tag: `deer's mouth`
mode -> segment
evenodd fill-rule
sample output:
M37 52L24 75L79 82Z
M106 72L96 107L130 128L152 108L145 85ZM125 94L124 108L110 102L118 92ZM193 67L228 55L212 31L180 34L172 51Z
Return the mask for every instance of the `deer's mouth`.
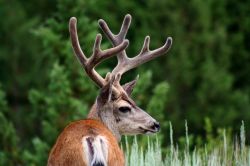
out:
M155 130L143 128L144 127L139 127L140 130L145 134L151 134L156 133L160 130Z

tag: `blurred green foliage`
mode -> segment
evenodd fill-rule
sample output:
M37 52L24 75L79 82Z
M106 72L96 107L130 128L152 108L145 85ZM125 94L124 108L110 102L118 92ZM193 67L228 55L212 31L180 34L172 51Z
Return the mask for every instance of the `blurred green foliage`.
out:
M126 13L130 13L134 17L127 38L131 41L127 52L131 57L139 53L145 36L151 35L150 49L158 48L163 44L167 36L173 36L173 45L168 55L148 63L124 76L123 82L129 81L139 74L140 78L133 95L136 102L153 116L161 122L162 129L159 138L165 148L169 143L168 129L170 120L174 128L175 137L182 143L185 130L185 120L188 121L190 142L190 146L196 144L200 145L206 140L216 140L216 135L222 132L222 128L229 128L232 133L241 126L241 120L245 120L245 127L250 126L250 44L248 40L250 36L250 1L239 2L231 0L212 0L206 1L200 0L182 1L166 0L128 1L116 0L112 1L82 0L72 1L68 0L33 1L12 0L8 1L0 1L0 16L1 20L0 33L1 38L0 51L0 81L1 85L0 98L0 165L45 165L49 151L59 133L70 121L85 118L99 91L88 78L73 55L68 32L68 21L71 16L76 16L78 20L78 33L82 47L87 56L91 54L95 35L99 32L97 22L100 17L106 20L114 32L118 32L123 18ZM102 64L97 70L103 75L114 67L116 62L115 58ZM107 48L111 46L107 39L103 39L102 48ZM143 136L141 143L146 145L147 141Z

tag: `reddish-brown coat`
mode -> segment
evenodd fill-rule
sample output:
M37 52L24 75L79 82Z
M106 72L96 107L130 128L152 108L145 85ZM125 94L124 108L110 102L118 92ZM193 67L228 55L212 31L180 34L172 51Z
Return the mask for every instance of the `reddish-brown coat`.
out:
M123 152L122 152L116 139L109 129L101 122L97 120L88 119L86 120L81 120L74 122L70 123L63 131L59 136L55 144L50 153L48 161L48 166L66 166L70 165L79 166L87 166L86 162L86 158L84 155L82 143L82 138L86 136L90 136L94 137L98 136L102 136L106 138L108 143L108 163L107 161L108 166L121 166L125 165L124 156Z

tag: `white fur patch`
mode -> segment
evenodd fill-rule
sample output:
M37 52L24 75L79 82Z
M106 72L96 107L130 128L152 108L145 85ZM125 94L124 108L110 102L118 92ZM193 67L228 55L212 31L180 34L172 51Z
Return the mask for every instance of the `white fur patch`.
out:
M101 163L105 166L107 166L108 152L108 146L107 139L103 136L95 136L97 137L90 136L86 136L82 138L82 143L84 154L82 155L84 155L86 159L88 164L87 165L91 166L97 163Z

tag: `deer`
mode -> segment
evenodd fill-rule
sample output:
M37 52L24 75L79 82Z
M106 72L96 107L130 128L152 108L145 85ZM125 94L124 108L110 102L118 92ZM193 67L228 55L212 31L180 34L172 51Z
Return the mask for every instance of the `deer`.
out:
M112 44L113 47L102 51L101 47L102 35L97 33L93 48L93 52L91 56L87 58L81 48L78 37L77 30L77 19L71 16L69 23L69 29L70 37L75 56L83 67L88 76L100 89L100 91L86 119L75 121L66 126L57 138L56 142L50 152L47 165L50 166L64 166L68 165L81 166L125 166L124 154L119 145L122 135L153 134L158 132L160 128L160 124L152 117L142 109L136 105L135 101L131 98L131 94L139 77L122 85L120 82L121 78L124 73L168 52L172 44L172 38L168 37L164 45L154 50L149 50L150 37L146 36L140 53L132 58L129 58L126 53L126 49L129 44L129 40L125 39L132 19L131 15L127 14L124 18L120 31L117 35L113 34L106 23L102 18L98 22L100 28ZM112 71L107 73L106 77L102 77L95 69L97 65L115 55L118 62Z

